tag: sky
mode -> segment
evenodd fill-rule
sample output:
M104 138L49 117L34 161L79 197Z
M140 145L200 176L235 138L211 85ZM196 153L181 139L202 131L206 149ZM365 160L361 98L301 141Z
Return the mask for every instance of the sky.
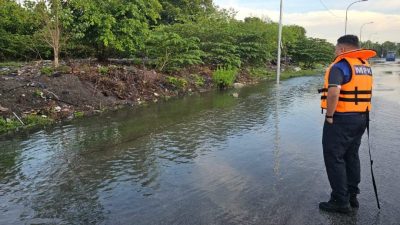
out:
M345 29L345 21L346 9L354 0L283 0L283 23L286 25L294 24L302 26L305 28L309 37L322 38L330 42L335 43L338 37L344 35ZM400 42L400 0L367 0L369 1L360 2L353 4L348 11L348 16L347 33L359 36L362 25L366 23L374 22L363 26L361 38L363 41L368 40L375 42L382 42L387 41ZM232 8L237 12L236 19L243 19L248 16L267 17L276 22L279 22L279 12L280 0L214 0L214 3L221 8Z

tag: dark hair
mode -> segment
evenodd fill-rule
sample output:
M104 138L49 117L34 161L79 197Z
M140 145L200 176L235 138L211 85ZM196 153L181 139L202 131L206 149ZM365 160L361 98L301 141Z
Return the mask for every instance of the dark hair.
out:
M358 48L360 47L359 42L359 40L357 36L353 35L345 35L341 37L337 40L337 44L345 44L350 45L354 47Z

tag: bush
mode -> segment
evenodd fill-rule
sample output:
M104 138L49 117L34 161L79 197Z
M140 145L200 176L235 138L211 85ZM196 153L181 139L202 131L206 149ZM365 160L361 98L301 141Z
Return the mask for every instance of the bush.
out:
M231 43L221 43L205 42L207 43L202 43L202 48L206 53L204 57L204 61L208 64L217 67L240 67L242 63L239 55L237 50L237 46Z
M236 78L238 71L238 69L237 68L233 68L230 67L226 68L219 68L215 71L214 72L212 78L214 83L220 88L224 88L232 86Z
M42 67L41 70L41 74L44 75L50 76L52 75L54 71L52 67L44 66L46 67Z
M84 117L84 112L79 111L75 111L77 112L74 112L74 117L76 118L80 118Z
M198 87L204 86L205 82L205 79L201 76L197 74L192 74L191 76L193 77L195 86Z
M38 126L47 126L53 123L53 120L47 117L42 116L38 115L28 115L23 119L25 124L26 124L26 128L30 128Z
M64 65L62 65L58 67L57 70L58 71L62 73L66 74L71 72L71 67Z
M22 125L19 121L15 120L8 120L8 121L2 118L0 118L0 134L3 133L10 131L15 130L18 128L22 126Z
M109 73L109 69L110 68L101 66L98 68L98 72L102 75L107 75Z
M28 115L22 119L25 125L25 126L20 123L21 122L16 119L8 119L6 120L2 118L0 118L0 134L12 131L16 131L20 128L24 129L28 128L32 128L42 126L42 127L50 125L54 122L52 119L45 117L37 115Z
M202 57L204 53L200 50L199 45L199 39L194 37L184 38L178 34L171 32L164 32L154 31L150 36L150 37L146 44L147 48L147 52L146 54L149 58L155 62L157 68L161 71L169 72L176 71L191 65L195 65L202 64Z
M168 83L169 83L173 86L178 89L182 89L180 90L186 89L188 82L184 78L180 78L169 76L167 78Z

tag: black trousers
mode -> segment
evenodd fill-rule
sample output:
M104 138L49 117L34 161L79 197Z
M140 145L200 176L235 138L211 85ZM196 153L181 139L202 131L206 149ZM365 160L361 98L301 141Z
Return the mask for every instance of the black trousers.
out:
M367 118L366 114L353 114L351 115L335 115L333 119L333 124L330 124L325 121L323 129L323 139L322 137L324 159L327 173L330 184L332 190L331 195L331 199L335 200L342 204L348 204L350 194L359 194L360 191L358 185L360 182L360 171L359 148L361 143L361 139L366 129L367 122Z

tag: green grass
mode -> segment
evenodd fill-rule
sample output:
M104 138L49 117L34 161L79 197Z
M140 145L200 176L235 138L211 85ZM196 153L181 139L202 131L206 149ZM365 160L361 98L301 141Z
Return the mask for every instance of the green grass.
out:
M316 75L320 75L324 73L324 68L319 68L317 69L311 69L296 71L289 69L282 72L281 73L281 77L279 77L283 80L295 77L307 76ZM275 80L276 78L276 72L277 71L264 68L251 68L247 71L249 71L251 77L254 78L258 79Z
M194 83L196 87L200 87L204 86L205 82L205 79L201 76L197 74L193 74L191 75L194 80Z
M74 113L74 117L76 118L80 118L84 117L84 112L77 111L75 112Z
M238 73L238 69L234 68L218 68L217 70L213 72L212 78L214 83L220 88L223 88L232 86L235 80Z
M252 78L261 79L271 79L274 75L277 72L270 70L266 70L268 69L261 67L257 67L259 68L251 68L247 70Z
M44 75L51 76L53 74L54 70L52 67L51 67L46 66L42 67L40 71L42 72L40 73Z
M16 62L10 61L12 62L0 62L0 67L19 67L23 65L25 63L21 62Z
M296 77L307 76L316 75L320 75L324 73L324 70L322 69L307 69L309 70L304 70L296 71L288 70L281 73L281 77L282 79L286 79Z
M2 118L0 118L0 134L5 133L7 132L16 130L20 127L22 127L22 124L18 121L13 119L9 120L6 120Z
M98 72L102 75L107 75L109 72L109 68L104 66L102 66L98 68Z
M0 118L0 134L6 133L9 132L14 132L19 130L28 129L39 127L45 127L51 125L54 121L52 119L38 115L29 115L21 119L25 125L23 125L16 119L11 119L5 120L7 119Z
M168 83L169 83L176 88L182 90L186 89L187 85L188 85L188 81L186 79L177 77L167 76L166 78Z

